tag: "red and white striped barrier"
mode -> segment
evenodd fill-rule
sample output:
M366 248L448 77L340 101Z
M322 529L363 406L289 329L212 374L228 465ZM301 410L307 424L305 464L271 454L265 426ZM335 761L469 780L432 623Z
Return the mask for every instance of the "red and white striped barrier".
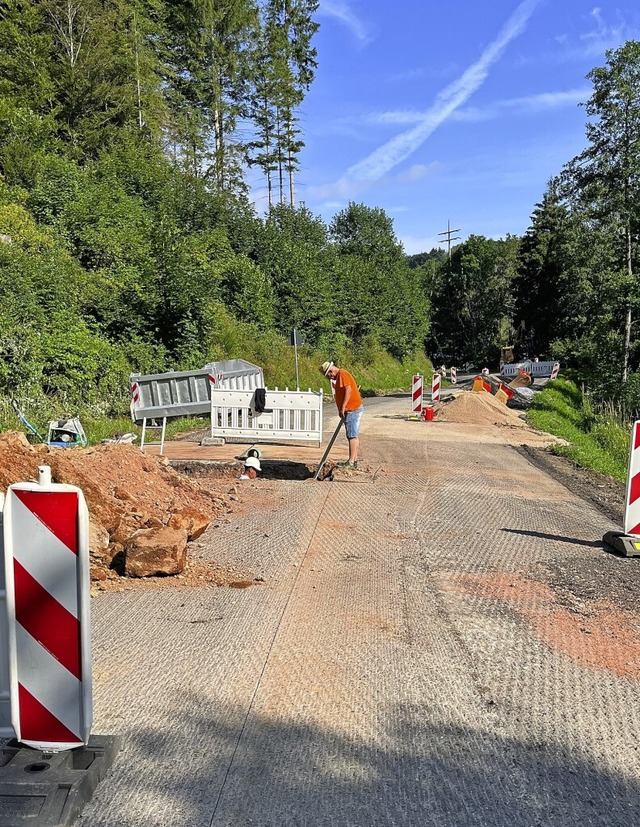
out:
M224 373L220 371L221 372L213 373L213 372L209 374L209 380L212 385L218 384L222 381L224 377Z
M640 421L636 421L632 427L627 483L624 524L624 533L629 536L640 537Z
M559 372L560 365L559 362L555 362L553 366L550 378L550 381L553 380L557 379Z
M87 508L81 489L68 485L52 484L50 467L40 466L38 483L22 483L9 486L3 511L11 715L11 721L17 740L30 747L55 752L88 744L92 721L92 698L89 603L89 521Z
M485 368L482 369L481 372L482 375L489 375L489 369L485 367Z
M434 373L432 377L432 402L436 402L440 401L441 377L439 373Z
M422 411L423 391L423 379L422 375L414 375L412 385L412 413L420 416Z
M455 367L451 367L450 372L450 380L452 384L457 384L457 368Z

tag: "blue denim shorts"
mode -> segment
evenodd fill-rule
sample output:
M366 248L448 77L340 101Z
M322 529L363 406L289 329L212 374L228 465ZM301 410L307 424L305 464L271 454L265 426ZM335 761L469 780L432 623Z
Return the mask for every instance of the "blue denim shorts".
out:
M359 408L353 411L347 411L344 418L345 420L346 434L348 439L356 438L358 435L361 418L365 407L362 404Z

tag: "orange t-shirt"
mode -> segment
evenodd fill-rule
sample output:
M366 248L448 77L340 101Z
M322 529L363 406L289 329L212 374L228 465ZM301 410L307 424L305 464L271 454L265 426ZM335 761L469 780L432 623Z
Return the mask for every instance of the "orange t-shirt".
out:
M362 399L355 381L352 375L347 371L339 368L335 380L335 400L339 413L342 409L348 386L352 390L345 409L347 411L353 411L359 408L362 404Z

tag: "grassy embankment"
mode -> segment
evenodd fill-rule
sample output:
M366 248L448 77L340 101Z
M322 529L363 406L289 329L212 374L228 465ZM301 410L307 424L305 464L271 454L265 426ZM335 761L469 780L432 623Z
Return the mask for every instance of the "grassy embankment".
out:
M535 396L528 414L528 420L533 427L566 440L570 444L553 446L554 453L568 457L579 465L608 475L622 481L626 481L631 425L624 422L612 411L608 413L595 413L589 401L575 384L562 378L548 384L544 390Z
M345 351L339 363L353 373L363 392L369 395L399 390L410 392L412 375L417 372L428 376L434 368L423 352L401 362L384 351L375 351L359 357ZM92 410L65 409L54 400L48 400L45 406L28 406L18 400L29 422L46 438L48 420L68 415L79 417L91 445L119 434L131 432L141 435L141 428L135 425L124 411L128 401L122 403L123 414L119 416L100 417ZM263 367L267 388L296 388L295 351L281 340L271 339L268 349L259 342L227 350ZM321 377L318 368L328 357L303 346L299 351L299 383L301 389L323 390L330 395L329 383ZM167 420L166 439L185 431L206 427L207 418L183 418ZM0 399L0 431L17 430L27 433L27 429L19 422L11 408L9 399ZM158 433L152 430L147 438L155 439Z

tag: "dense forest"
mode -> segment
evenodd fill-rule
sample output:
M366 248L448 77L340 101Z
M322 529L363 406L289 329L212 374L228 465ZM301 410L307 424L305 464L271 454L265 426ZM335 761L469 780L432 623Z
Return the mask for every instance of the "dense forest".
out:
M303 140L296 115L315 74L316 54L313 44L317 0L133 0L9 0L2 5L0 39L0 395L24 400L56 399L68 407L90 404L107 413L128 407L128 373L201 367L209 360L230 357L261 358L279 349L294 326L322 357L364 359L383 348L399 360L424 345L429 315L421 273L411 269L384 211L352 203L327 224L295 201L295 177ZM267 213L259 216L248 199L247 172L258 168L270 197Z
M4 0L0 10L0 399L53 400L68 408L88 405L105 415L127 409L129 373L200 367L210 360L242 356L263 363L286 346L286 335L295 327L303 334L308 354L364 366L384 352L402 362L423 351L456 364L497 365L500 345L514 342L522 354L556 357L602 399L611 394L633 406L640 401L637 268L640 207L640 44L631 41L607 56L606 66L592 70L593 95L586 103L587 147L550 182L523 238L490 239L473 235L446 255L440 249L407 258L384 210L352 202L327 223L296 200L296 176L305 143L298 114L317 71L315 0ZM266 194L266 211L260 214L251 203L248 181L259 175Z

